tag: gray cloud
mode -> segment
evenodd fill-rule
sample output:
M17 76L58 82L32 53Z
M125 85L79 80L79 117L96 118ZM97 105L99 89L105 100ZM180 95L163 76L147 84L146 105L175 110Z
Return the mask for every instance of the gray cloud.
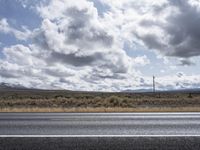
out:
M167 28L167 34L168 32L171 36L171 40L170 38L169 44L176 48L174 50L170 55L171 55L183 57L188 57L200 55L200 43L198 42L200 39L200 32L199 28L200 24L200 12L197 7L193 6L187 1L177 0L173 1L171 0L170 3L173 6L177 7L180 12L180 13L174 16L173 15L168 18L169 20L169 24Z
M66 41L69 45L69 43L73 43L84 47L89 48L95 44L99 44L102 46L107 47L111 47L113 43L113 37L110 35L109 35L103 30L97 27L97 25L93 24L92 23L92 17L89 13L88 15L88 9L79 10L75 7L74 7L67 9L67 10L66 14L70 17L70 21L64 30L66 38Z
M21 76L14 74L14 73L7 70L1 68L0 71L1 69L0 74L0 76L6 78L18 78Z
M89 56L80 56L75 53L67 54L65 54L54 52L51 55L50 61L51 60L55 60L53 61L59 62L59 61L63 63L69 64L75 66L87 66L87 65L89 66L93 64L94 62L100 60L98 59L102 59L103 56L99 53L94 54Z
M183 66L191 66L196 64L190 60L186 59L181 59L180 62L180 64L178 65Z
M199 31L200 23L200 15L199 6L193 5L189 1L183 0L168 0L168 4L163 4L163 9L162 11L163 15L169 13L166 18L161 18L166 20L166 22L162 22L159 20L156 21L154 18L143 19L140 21L140 25L147 29L151 30L152 27L157 28L163 32L163 34L156 34L156 30L154 35L148 33L144 34L138 33L136 34L141 34L139 37L149 48L156 49L160 51L162 53L168 56L173 56L178 57L187 58L200 55L200 29Z
M142 40L148 47L148 48L153 49L159 49L159 50L164 48L166 46L164 44L160 43L159 39L155 36L157 35L152 34L142 35L137 35L137 33L135 33L136 37Z

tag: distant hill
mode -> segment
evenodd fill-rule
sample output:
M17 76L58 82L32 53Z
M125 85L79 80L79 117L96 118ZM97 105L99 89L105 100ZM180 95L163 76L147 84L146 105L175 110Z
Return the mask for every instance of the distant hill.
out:
M171 93L175 92L186 93L198 93L196 92L200 93L200 88L191 88L189 89L181 89L167 90L158 90L155 92L163 93L167 93L165 92L169 93L167 92ZM143 89L131 90L127 89L129 90L125 90L121 92L127 92L130 93L128 92L133 93L147 93L152 92L152 89Z
M121 92L127 92L130 93L128 92L133 93L141 93L152 92L152 89L140 89L134 90L128 89Z
M29 89L20 85L12 85L5 83L0 83L0 88L1 92L3 90L9 91L7 90L27 90Z
M0 83L0 91L45 91L43 92L47 91L51 92L58 91L69 91L71 90L59 89L61 90L46 89L32 88L28 88L21 85L12 85L5 83Z
M12 85L5 83L0 83L0 91L19 91L23 90L32 91L62 91L79 92L87 92L85 91L72 91L63 89L59 90L54 90L48 89L44 90L44 89L27 88L23 86L19 85ZM171 93L175 92L182 93L200 93L200 88L191 88L189 89L183 89L167 90L158 90L155 92L162 93ZM124 90L120 92L131 93L151 93L152 91L152 89L138 89L134 90L130 89L126 89L128 90ZM94 91L89 91L92 92L96 92Z
M193 93L200 92L200 88L191 88L187 89L182 89L172 90L171 92L184 92L191 93L189 92ZM170 91L169 91L169 92L170 92Z

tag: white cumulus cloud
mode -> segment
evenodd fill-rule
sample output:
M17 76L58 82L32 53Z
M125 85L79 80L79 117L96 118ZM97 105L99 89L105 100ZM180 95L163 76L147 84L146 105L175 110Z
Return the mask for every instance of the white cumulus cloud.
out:
M20 31L12 27L5 18L0 20L0 32L8 34L13 34L17 39L27 41L28 38L31 42L25 44L19 44L5 47L1 50L4 56L0 61L0 71L1 81L13 84L20 84L29 87L80 90L118 91L127 89L147 87L151 89L152 83L152 77L146 77L140 72L138 68L150 64L151 60L146 55L131 57L127 55L124 47L125 43L145 46L147 48L155 50L160 53L165 57L176 57L181 58L180 65L193 65L189 58L200 55L199 46L199 42L200 36L198 28L200 24L199 17L199 6L197 0L184 1L176 0L161 0L157 1L149 0L143 0L139 1L127 0L120 1L112 0L100 0L98 1L108 8L100 15L92 0L52 0L47 3L39 3L36 9L41 18L41 25L37 28L31 31L25 28ZM162 77L158 78L158 88L163 89L171 88L196 86L200 81L198 76L190 76L177 74L173 78L173 80L169 80L171 76ZM29 1L21 0L22 4L27 7Z
M26 40L31 36L31 32L25 27L23 27L23 31L20 31L10 26L5 18L1 19L0 20L0 32L2 32L6 34L13 34L17 39L22 40Z

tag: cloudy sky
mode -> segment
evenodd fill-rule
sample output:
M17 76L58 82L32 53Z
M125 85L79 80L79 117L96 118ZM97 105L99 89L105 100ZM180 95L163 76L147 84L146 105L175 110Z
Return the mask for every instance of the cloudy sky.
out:
M151 88L152 84L152 76L156 75L156 83L157 89L164 90L191 88L200 88L200 0L0 0L0 82L12 85L19 85L31 88L54 89L82 90L87 91L120 91L130 89L136 89Z

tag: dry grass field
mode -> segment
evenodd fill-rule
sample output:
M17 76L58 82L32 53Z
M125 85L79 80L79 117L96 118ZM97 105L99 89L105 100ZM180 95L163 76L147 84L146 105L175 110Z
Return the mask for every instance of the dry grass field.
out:
M59 91L53 91L31 90L15 90L11 91L0 91L0 112L173 112L200 111L200 92L190 93L177 93L173 92L161 93L111 93L89 92L81 92Z

